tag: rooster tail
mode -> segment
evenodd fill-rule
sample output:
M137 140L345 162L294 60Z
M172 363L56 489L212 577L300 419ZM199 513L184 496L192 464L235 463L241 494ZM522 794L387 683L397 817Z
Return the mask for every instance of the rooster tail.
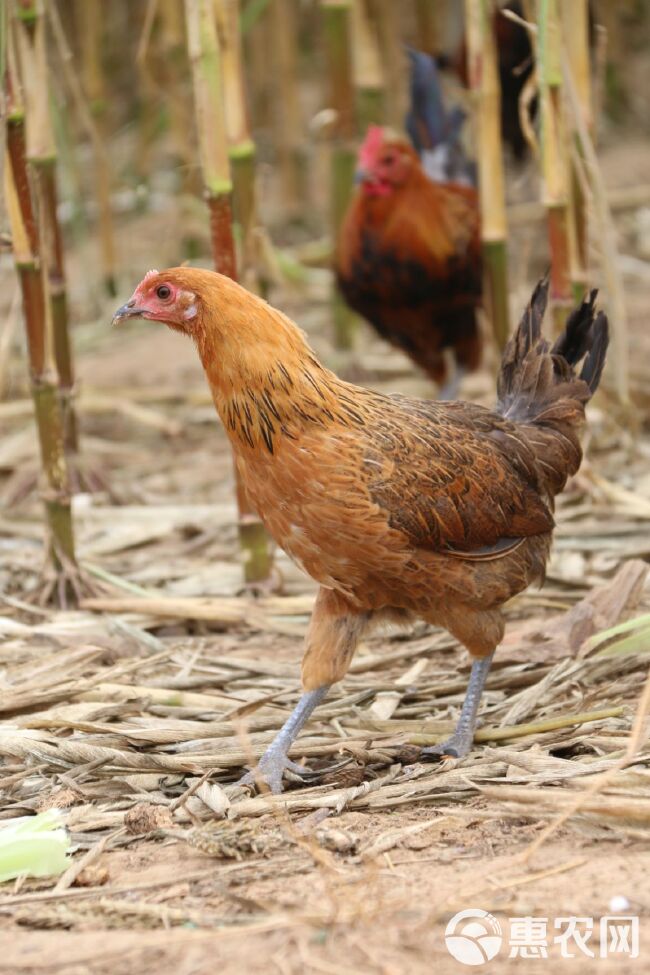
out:
M434 182L456 182L472 186L476 184L475 165L467 159L462 141L462 135L466 114L460 107L446 108L443 95L438 60L427 53L408 48L410 64L410 105L406 120L406 130L428 176Z
M526 436L537 457L549 494L554 495L561 491L568 476L578 471L582 455L579 439L586 404L598 387L605 361L609 338L608 320L604 314L595 310L596 291L591 291L569 317L564 330L553 346L541 336L541 327L548 300L549 283L547 275L537 286L518 327L505 349L497 385L498 400L497 411L510 420L527 427Z
M406 122L407 131L414 147L419 154L428 149L434 149L445 140L447 125L446 113L443 101L438 69L435 59L426 53L408 48L410 66L410 107Z

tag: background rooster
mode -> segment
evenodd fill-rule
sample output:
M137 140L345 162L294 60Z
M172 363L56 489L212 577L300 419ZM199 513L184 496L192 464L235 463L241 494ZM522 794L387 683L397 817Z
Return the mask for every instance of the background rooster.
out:
M177 268L148 274L114 320L139 316L161 322L194 338L222 422L230 439L243 485L274 539L321 585L306 640L303 674L304 695L251 776L279 792L291 744L331 684L344 677L360 638L375 621L420 618L446 628L467 647L474 659L468 691L454 736L424 753L464 755L471 747L481 693L495 648L505 632L501 605L543 574L551 543L554 498L582 461L579 439L585 404L599 383L608 341L607 318L594 313L595 293L574 312L552 349L540 336L549 285L540 285L503 357L495 411L464 402L442 403L383 395L342 381L318 361L301 332L288 318L226 277L205 270Z
M448 379L447 349L452 352L456 370L441 391L441 398L453 398L462 372L477 369L481 356L481 340L476 313L481 297L481 268L478 199L460 141L463 113L445 113L435 61L427 55L411 52L411 107L406 125L415 146L377 126L370 127L359 153L357 178L360 183L341 228L336 259L337 281L347 303L373 326L382 337L401 349L439 385Z

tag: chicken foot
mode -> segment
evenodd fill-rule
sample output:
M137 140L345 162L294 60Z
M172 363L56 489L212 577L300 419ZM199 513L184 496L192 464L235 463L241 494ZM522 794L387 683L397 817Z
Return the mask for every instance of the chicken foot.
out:
M436 745L423 748L420 755L421 759L434 758L445 756L463 758L471 749L476 728L478 710L482 694L494 654L473 661L467 689L458 722L454 731L450 738Z
M323 685L302 695L293 711L271 743L259 760L258 764L238 781L237 785L264 785L274 794L282 793L282 781L285 769L301 775L308 770L289 759L288 751L313 711L323 700L331 685Z

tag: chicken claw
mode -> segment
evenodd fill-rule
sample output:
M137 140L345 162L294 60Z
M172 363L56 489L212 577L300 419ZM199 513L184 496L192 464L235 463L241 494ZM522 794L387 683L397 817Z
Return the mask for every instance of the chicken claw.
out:
M483 690L492 661L493 655L473 661L467 689L460 716L456 727L451 737L442 743L423 748L420 754L421 759L450 757L455 758L462 758L468 754L472 747L477 721L478 710Z
M244 775L236 784L241 785L264 785L274 794L280 794L282 790L282 779L286 769L303 777L312 771L288 759L288 751L296 737L316 706L321 703L330 687L326 685L316 689L303 694L289 717L260 759L256 767Z
M273 794L280 794L282 790L282 783L285 770L289 771L301 777L306 773L310 774L311 770L293 761L280 749L274 751L270 748L263 755L257 765L238 780L236 784L242 786L266 787L263 791L269 791Z

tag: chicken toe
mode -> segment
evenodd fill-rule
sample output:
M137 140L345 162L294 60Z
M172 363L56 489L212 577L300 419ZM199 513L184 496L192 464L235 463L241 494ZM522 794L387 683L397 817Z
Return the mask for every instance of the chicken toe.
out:
M295 739L315 708L322 702L329 689L329 684L303 694L289 717L262 756L256 766L238 781L237 785L265 785L273 794L282 793L282 782L284 773L287 769L301 776L310 771L289 759L288 752Z

